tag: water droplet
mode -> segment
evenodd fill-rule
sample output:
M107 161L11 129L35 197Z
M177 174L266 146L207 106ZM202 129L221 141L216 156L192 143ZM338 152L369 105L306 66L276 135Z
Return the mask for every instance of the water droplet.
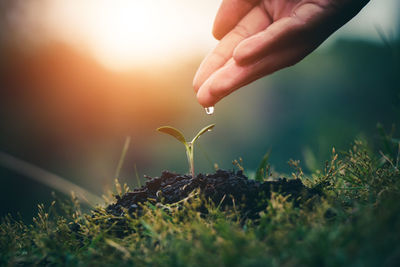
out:
M214 107L212 106L210 107L206 107L205 110L207 115L212 115L214 112Z

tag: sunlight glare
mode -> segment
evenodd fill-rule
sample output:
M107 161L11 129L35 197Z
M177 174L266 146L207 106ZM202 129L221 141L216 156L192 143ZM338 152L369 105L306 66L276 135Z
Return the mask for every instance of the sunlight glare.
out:
M175 0L89 0L71 1L49 1L48 16L54 32L62 34L64 39L86 47L104 66L116 70L122 70L137 66L163 64L175 59L181 59L189 54L193 55L193 51L198 52L199 48L210 47L211 34L210 32L213 15L209 11L210 1L194 5L190 2ZM209 17L204 24L204 15L209 12Z
M105 64L114 69L127 68L135 62L146 63L146 61L163 60L168 52L179 44L180 35L183 34L177 20L170 17L165 20L161 11L168 13L168 6L161 6L167 2L158 0L134 1L119 1L111 2L105 0L95 6L88 18L88 22L91 28L88 32L90 33L89 38L90 46L92 47L96 57Z

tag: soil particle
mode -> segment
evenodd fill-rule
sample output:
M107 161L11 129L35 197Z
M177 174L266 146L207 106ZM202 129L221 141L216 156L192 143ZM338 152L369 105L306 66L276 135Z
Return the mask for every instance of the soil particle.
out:
M278 192L284 195L290 195L290 199L294 200L295 206L302 199L308 198L316 193L305 187L299 179L292 179L280 178L274 181L258 182L247 178L242 171L233 172L233 171L218 170L213 174L200 174L193 178L187 175L182 175L166 171L162 173L161 177L150 178L143 187L127 193L125 195L116 197L117 201L106 208L108 212L118 216L123 214L126 209L129 213L140 212L140 204L148 201L154 204L160 202L167 204L175 203L187 197L194 190L199 188L201 193L206 199L210 199L216 203L221 203L222 206L231 205L234 199L235 205L240 208L241 212L247 216L254 214L265 208L265 204L260 203L259 200L262 196L269 198L272 192Z

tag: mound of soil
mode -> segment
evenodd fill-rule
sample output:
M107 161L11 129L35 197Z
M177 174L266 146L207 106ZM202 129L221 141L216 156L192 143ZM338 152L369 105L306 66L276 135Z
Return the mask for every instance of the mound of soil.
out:
M258 182L247 178L242 171L233 172L233 171L218 170L213 174L200 174L193 178L187 175L182 175L166 171L162 173L161 177L150 178L144 186L122 196L116 196L117 202L106 207L108 212L118 216L123 214L125 209L130 213L137 212L140 208L139 204L148 201L154 204L158 202L171 204L179 201L185 198L194 190L199 188L201 193L206 199L210 199L217 204L221 203L222 206L231 205L234 198L235 204L246 217L250 217L265 208L265 204L260 203L259 200L262 196L269 198L272 192L278 192L284 195L289 195L296 205L300 201L308 198L316 193L304 186L302 182L298 179L292 179L280 178L274 181Z

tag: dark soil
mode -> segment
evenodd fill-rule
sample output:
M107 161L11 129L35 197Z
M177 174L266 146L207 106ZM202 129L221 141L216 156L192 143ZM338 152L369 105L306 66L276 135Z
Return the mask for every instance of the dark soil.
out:
M258 199L269 199L272 192L278 192L283 195L289 195L296 205L301 201L315 195L315 192L305 187L299 179L292 179L280 178L274 181L258 182L253 180L249 180L241 171L234 172L232 171L218 170L213 174L200 174L193 178L187 175L181 175L167 171L162 172L161 177L149 178L145 186L128 193L122 196L116 196L117 202L106 207L108 212L118 216L127 211L131 214L138 212L141 208L140 204L148 201L154 204L158 203L171 204L186 198L194 190L199 188L202 195L205 199L209 199L223 207L230 206L234 201L235 205L245 217L254 217L258 211L265 209L266 202L262 203Z

